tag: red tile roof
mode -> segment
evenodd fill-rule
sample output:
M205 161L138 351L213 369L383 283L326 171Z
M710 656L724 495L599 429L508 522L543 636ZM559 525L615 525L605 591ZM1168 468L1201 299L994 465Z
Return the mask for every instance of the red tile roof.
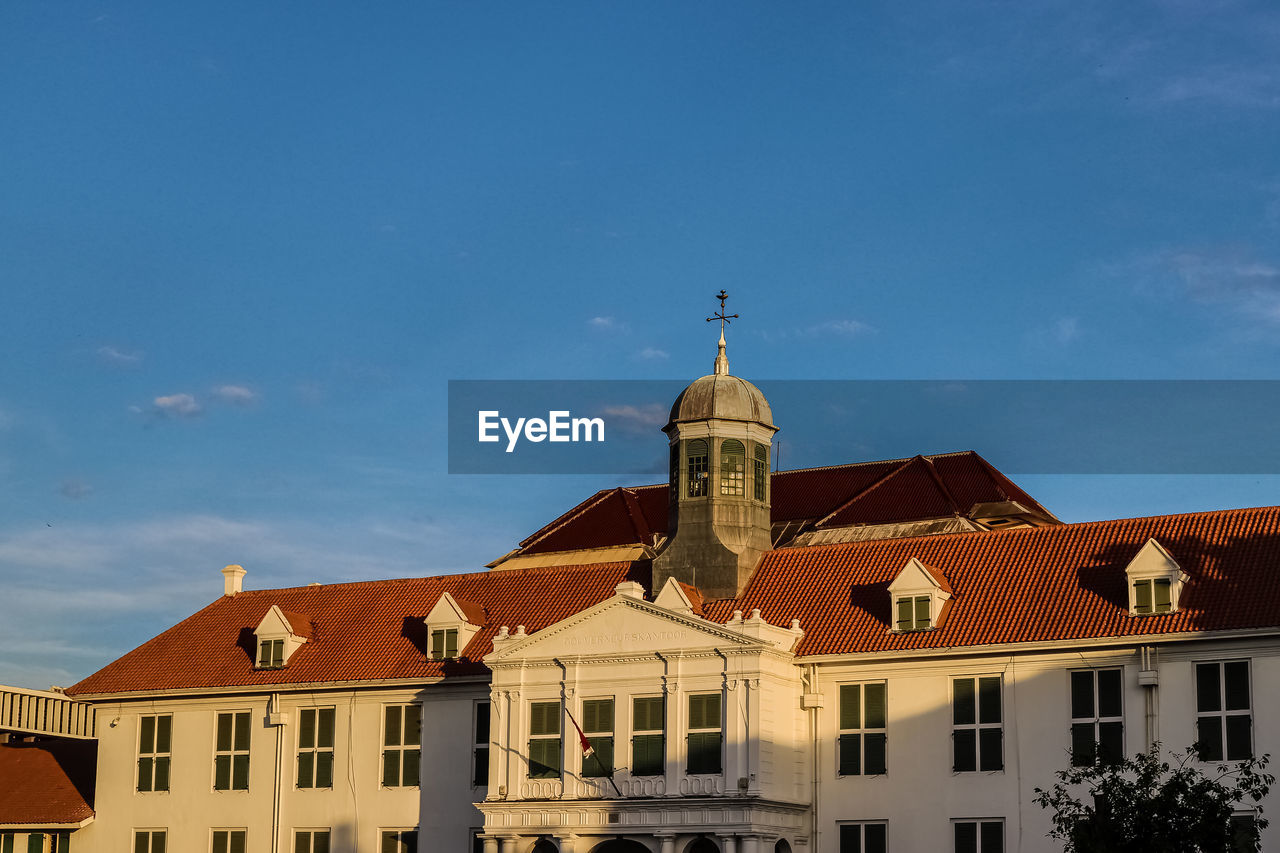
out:
M759 609L770 624L785 625L797 617L806 633L797 651L802 655L871 652L1280 626L1280 507L1273 507L778 549L766 554L742 598L699 602L705 618L723 623L737 610ZM649 584L649 563L642 561L243 592L216 602L66 691L75 695L145 690L394 679L421 679L487 672L480 662L499 627L523 624L532 633L610 596L623 579ZM1150 536L1167 548L1189 576L1177 613L1142 617L1127 615L1126 566ZM942 573L953 594L942 625L931 632L891 634L889 583L912 557ZM456 662L431 661L423 620L445 590L486 609L486 622ZM281 670L254 670L251 631L271 604L311 614L316 634Z
M93 808L96 741L46 741L37 743L0 744L0 826L25 826L48 827L79 824L94 816Z
M772 473L771 516L775 525L803 522L790 529L791 536L806 526L822 528L902 522L966 515L976 504L1015 501L1051 520L1051 514L974 451ZM668 485L661 484L600 491L520 542L521 555L635 544L654 545L653 534L666 534L668 519Z
M491 650L491 638L502 625L538 630L610 596L619 582L636 579L648 586L649 568L623 562L563 568L538 568L411 579L320 585L274 590L247 590L233 596L223 596L195 614L68 689L67 694L80 694L341 681L438 678L446 674L485 673L488 669L476 661ZM254 669L253 629L273 604L287 611L308 613L315 629L310 641L297 650L283 669ZM484 619L483 627L461 653L468 661L429 661L430 641L423 621L445 591L475 606L467 617Z

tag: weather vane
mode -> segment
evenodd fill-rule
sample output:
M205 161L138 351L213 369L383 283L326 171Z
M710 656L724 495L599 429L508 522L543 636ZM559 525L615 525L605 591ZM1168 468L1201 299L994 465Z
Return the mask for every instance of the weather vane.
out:
M721 336L723 337L724 327L726 323L730 323L732 319L739 318L738 314L725 315L725 305L727 298L727 293L723 288L716 296L720 303L720 311L715 313L712 317L706 319L707 322L712 322L719 318L721 325Z

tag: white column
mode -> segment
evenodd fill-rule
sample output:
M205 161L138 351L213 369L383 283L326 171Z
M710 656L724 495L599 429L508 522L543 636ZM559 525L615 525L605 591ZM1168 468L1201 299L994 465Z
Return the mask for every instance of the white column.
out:
M684 738L680 736L682 730L680 724L682 705L682 695L676 679L668 678L664 684L665 708L665 787L668 795L679 792L679 781L685 765L687 745Z
M576 853L576 845L578 840L578 836L574 834L568 834L558 838L557 843L560 853Z
M675 836L672 834L658 834L654 836L660 840L660 853L674 853L675 847Z
M516 853L516 846L520 836L512 835L502 837L501 842L501 853Z
M761 780L758 773L761 763L762 734L760 729L762 704L761 681L758 677L744 681L748 723L744 748L746 755L746 765L742 774L748 778L748 794L759 795Z
M742 848L741 853L761 853L761 837L754 835L743 836L742 843Z
M483 844L483 853L499 853L499 841L498 836L488 835L481 836Z
M737 783L738 777L747 776L745 743L749 732L749 726L743 722L743 708L739 702L745 702L745 683L739 679L726 677L724 693L724 718L723 722L724 756L723 789L726 795L734 795L738 793Z
M722 853L736 853L736 838L731 835L724 835L720 836L716 836L721 840L721 849Z

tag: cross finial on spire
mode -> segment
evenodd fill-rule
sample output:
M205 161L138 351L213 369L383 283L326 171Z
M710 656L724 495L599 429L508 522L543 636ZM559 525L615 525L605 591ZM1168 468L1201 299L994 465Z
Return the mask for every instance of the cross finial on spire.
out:
M720 312L715 312L712 317L706 318L706 322L712 322L719 318L720 324L720 337L718 343L718 353L715 361L714 370L715 375L728 375L729 371L724 333L724 327L734 319L738 318L739 314L725 314L725 307L728 294L723 288L716 296L720 303Z

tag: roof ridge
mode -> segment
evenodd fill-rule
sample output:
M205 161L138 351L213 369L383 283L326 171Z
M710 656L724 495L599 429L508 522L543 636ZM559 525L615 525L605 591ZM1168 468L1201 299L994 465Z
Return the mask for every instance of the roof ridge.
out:
M856 493L823 517L814 522L814 529L818 528L830 519L836 516L859 500L902 472L908 469L910 464L923 457L918 456L908 458L875 481Z
M931 477L956 516L968 515L966 510L962 512L950 489L948 487L934 464L933 460L921 456L919 457L925 466L927 471ZM981 456L975 453L976 458L981 459Z
M575 506L553 519L545 525L518 543L518 547L522 550L560 529L581 515L608 495L622 488L618 485L612 488L599 490Z

